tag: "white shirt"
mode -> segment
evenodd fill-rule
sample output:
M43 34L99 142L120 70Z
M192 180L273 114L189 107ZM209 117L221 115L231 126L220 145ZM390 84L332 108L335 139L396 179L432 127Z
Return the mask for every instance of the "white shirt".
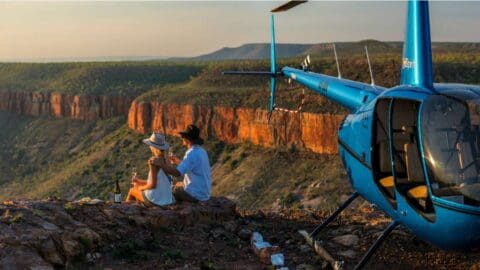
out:
M188 149L181 163L177 167L177 169L184 178L183 182L185 189L185 191L193 197L201 201L205 201L210 198L211 190L211 170L210 166L207 152L203 148L198 145L194 145Z
M157 176L157 183L155 188L146 190L143 191L146 198L152 203L160 206L165 205L171 204L175 202L172 194L171 183L166 175L163 170L159 170ZM151 176L151 172L149 172L148 178L152 177Z

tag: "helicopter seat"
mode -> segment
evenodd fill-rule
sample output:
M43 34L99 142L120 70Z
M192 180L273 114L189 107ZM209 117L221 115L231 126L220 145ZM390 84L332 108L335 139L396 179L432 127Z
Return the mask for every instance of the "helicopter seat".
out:
M393 188L394 184L394 181L393 176L388 176L383 178L379 181L381 185L385 188Z
M418 151L417 145L413 143L407 143L404 145L405 157L406 169L407 173L408 183L412 185L424 185L425 181L423 173L423 169L421 163L420 157Z
M388 140L383 140L378 143L378 147L379 175L378 173L380 179L378 181L379 186L383 188L382 189L390 198L394 199L394 180L392 174L392 166L390 156L390 144Z
M394 188L394 180L393 176L388 176L379 180L379 182L384 191L389 197L393 199L395 197Z
M416 199L420 200L420 199L424 200L427 199L428 195L427 186L425 185L421 185L414 188L412 188L409 190L408 191L408 195L413 198Z
M468 183L475 183L478 176L478 174L474 158L473 157L472 150L468 142L459 142L456 146L458 152L458 156L461 173L461 177L464 181L461 182Z
M406 192L408 197L413 200L414 204L421 208L423 210L427 210L427 204L428 192L424 176L420 158L417 145L414 143L406 143L404 146L407 175L408 180L406 186Z

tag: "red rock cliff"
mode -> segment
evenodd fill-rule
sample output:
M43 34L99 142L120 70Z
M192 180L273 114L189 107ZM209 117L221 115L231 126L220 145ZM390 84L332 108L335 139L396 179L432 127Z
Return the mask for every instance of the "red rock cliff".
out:
M69 95L57 93L23 92L6 92L0 91L0 111L6 111L24 115L38 116L43 115L50 115L56 117L68 117L81 120L91 120L104 119L119 115L127 115L132 98L123 97L105 96L77 95Z
M293 145L319 153L333 154L338 152L337 141L338 128L344 116L340 115L301 113L295 114L279 112L274 112L269 125L267 121L267 111L263 109L215 107L206 107L189 105L149 103L132 101L128 118L129 127L141 133L152 131L162 132L175 136L189 124L193 123L200 127L202 134L205 138L214 137L227 143L236 143L247 142L266 147L286 145Z

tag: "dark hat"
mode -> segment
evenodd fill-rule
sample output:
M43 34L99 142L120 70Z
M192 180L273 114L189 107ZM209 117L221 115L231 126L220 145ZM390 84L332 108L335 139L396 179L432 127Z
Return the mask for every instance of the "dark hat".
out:
M204 142L204 141L200 136L200 131L198 127L192 124L191 123L184 131L180 132L179 133L181 137L186 139L190 141L194 144L202 145Z

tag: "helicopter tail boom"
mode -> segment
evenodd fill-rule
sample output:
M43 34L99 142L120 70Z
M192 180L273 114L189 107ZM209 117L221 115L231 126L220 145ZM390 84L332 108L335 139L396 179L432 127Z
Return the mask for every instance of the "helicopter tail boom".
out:
M327 75L310 72L306 69L301 70L289 67L285 67L277 71L276 62L276 46L275 37L274 16L272 13L271 18L271 35L270 56L271 60L270 67L270 71L226 71L221 74L228 75L243 75L266 76L270 76L270 96L269 109L270 115L275 109L275 103L276 79L280 76L285 76L303 85L317 93L324 96L343 107L351 111L356 111L362 105L373 99L386 89L382 87L364 83L347 80L339 77L332 77ZM292 1L278 8L280 10L272 10L272 12L284 11L307 1Z
M351 111L356 111L361 106L374 98L386 89L385 88L369 84L342 79L326 75L301 70L289 67L284 67L282 70L282 74L303 85L315 92L344 107Z

